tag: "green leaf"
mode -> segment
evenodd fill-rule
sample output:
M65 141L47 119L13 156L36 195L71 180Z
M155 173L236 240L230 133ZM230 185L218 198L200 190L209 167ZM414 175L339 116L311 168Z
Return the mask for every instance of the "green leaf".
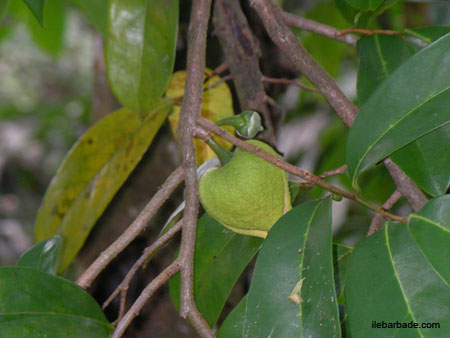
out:
M245 314L247 298L245 296L227 317L224 322L221 326L217 334L217 338L236 338L242 336L244 322L245 318Z
M31 248L21 256L20 260L18 261L17 266L33 268L40 271L49 273L54 274L56 273L58 258L62 242L62 238L59 234L52 237L37 244Z
M396 152L390 157L423 189L434 196L444 194L449 184L450 163L444 155L450 152L450 125L440 127L440 128L422 137ZM389 76L392 72L412 55L413 51L407 42L395 36L376 35L358 40L357 46L360 57L360 63L357 86L359 99L363 103L375 90L383 80Z
M246 317L244 326L243 337L341 337L339 318L333 275L331 232L331 198L323 200L308 202L296 207L283 216L273 227L264 242L256 263L253 279L247 297Z
M383 0L346 0L351 6L362 11L367 11L374 10L378 7L383 3Z
M358 71L357 91L360 103L364 103L381 83L385 79L400 65L410 57L414 52L407 42L399 37L395 36L379 35L375 35L366 37L358 40L357 45L357 49L360 59Z
M89 21L98 31L105 39L107 36L107 22L108 4L108 0L68 0L72 3L79 8Z
M441 197L430 200L420 211L410 214L408 227L416 243L431 266L438 272L448 285L450 284L450 229L450 195L446 195Z
M113 329L112 325L108 322L100 308L93 298L77 285L58 277L29 268L19 267L0 267L0 331L2 337L47 337L51 338L66 337L90 337L94 338L109 337Z
M38 45L45 51L54 56L56 56L60 53L64 46L64 37L66 10L62 0L45 0L44 17L44 24L43 26L35 20L35 18L30 15L28 21L28 28L33 38L34 42Z
M101 120L83 135L72 148L60 166L47 191L37 216L35 227L35 238L38 242L53 236L58 233L62 235L63 239L62 255L58 272L64 270L79 251L93 226L113 197L137 164L151 143L154 137L168 114L167 106L162 105L157 109L151 112L143 120L135 113L124 107Z
M443 278L442 270L437 266L433 266L428 259L427 255L417 243L405 224L387 223L382 230L364 240L355 248L348 265L347 272L346 295L346 307L349 323L349 330L352 337L448 337L450 333L450 293L449 284ZM399 322L400 324L414 322L420 326L423 323L440 323L440 329L434 328L372 328L373 322L380 323L380 325ZM447 239L445 250L441 255L447 255L450 244ZM439 240L434 234L430 240ZM448 272L448 260L445 268Z
M435 41L446 34L450 32L450 26L425 26L427 27L411 28L405 29L404 32L408 40L417 48L422 48L431 43Z
M46 2L46 0L23 0L39 23L43 28L44 26L44 6Z
M194 294L196 303L199 310L203 315L210 326L214 326L233 287L240 275L259 249L263 239L255 237L240 235L227 229L207 214L204 214L198 222L197 229L197 235L195 251L194 272ZM180 284L179 273L170 280L170 292L175 305L179 308L179 288Z
M178 0L132 0L128 1L116 0L110 0L109 5L108 36L106 48L106 55L107 73L111 87L119 101L125 106L139 113L145 111L152 105L158 101L164 92L173 70L178 26Z
M411 57L391 74L377 89L363 105L351 129L347 140L346 159L355 189L357 177L360 172L381 160L402 147L450 121L450 108L448 104L450 97L450 33L443 37Z
M349 258L352 252L353 252L353 248L346 247L340 244L334 244L333 247L334 274L336 287L336 292L338 296L338 300L343 300L344 293L346 280L346 271L348 263Z
M354 23L356 15L360 12L353 7L345 0L334 0L336 6L341 14L346 20L352 24Z
M391 155L391 159L421 188L429 194L433 196L437 196L445 194L450 184L450 162L447 155L450 154L450 124L447 124L427 134L396 152Z

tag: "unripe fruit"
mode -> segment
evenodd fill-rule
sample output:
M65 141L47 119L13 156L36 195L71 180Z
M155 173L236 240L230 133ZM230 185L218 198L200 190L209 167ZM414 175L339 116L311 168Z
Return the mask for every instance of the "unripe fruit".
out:
M208 169L199 181L199 192L200 200L207 213L226 227L238 233L266 238L269 230L279 218L291 208L290 194L288 186L287 176L285 171L251 153L238 148L229 162L221 168L215 167ZM280 157L271 147L264 143L256 140L248 140L247 143L257 146L276 157Z

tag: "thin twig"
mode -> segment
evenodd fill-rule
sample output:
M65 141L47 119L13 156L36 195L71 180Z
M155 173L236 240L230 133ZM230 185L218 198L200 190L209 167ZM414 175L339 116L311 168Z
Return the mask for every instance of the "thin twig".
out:
M370 225L367 235L367 237L373 234L379 230L381 229L383 222L384 217L380 214L376 213L373 218ZM393 206L402 196L402 195L399 190L395 190L394 192L383 205L383 209L388 210L390 210Z
M133 320L139 313L143 307L156 291L164 284L175 274L180 270L180 263L179 258L173 262L150 283L146 287L132 306L125 315L119 322L115 330L112 335L112 338L118 338L122 336L127 328Z
M364 205L378 213L379 213L386 217L406 224L407 222L406 218L389 213L382 208L365 199L361 196L355 193L344 190L333 185L323 180L319 177L307 171L292 165L267 153L260 148L245 142L235 137L209 120L202 118L198 120L198 125L209 131L214 133L233 144L256 155L282 169L292 174L303 178L331 192L352 200Z
M185 201L184 220L180 252L180 275L181 279L180 300L180 316L189 319L202 337L214 337L214 333L196 307L193 292L194 269L193 267L199 202L198 193L197 169L193 139L193 131L196 125L196 120L201 117L201 110L203 90L203 77L205 66L206 38L211 6L211 0L198 0L193 2L191 13L188 36L188 46L185 94L182 103L178 128L178 138L182 161L186 176L185 181Z
M217 67L213 70L213 74L209 77L211 77L215 75L219 75L228 69L228 66L226 62L223 62L222 64Z
M338 31L337 36L338 37L342 37L348 34L354 33L358 33L368 35L370 36L376 34L389 35L393 36L397 36L405 40L406 38L400 33L396 31L390 30L374 30L359 28L347 28L349 29L345 29Z
M344 94L333 79L329 75L311 56L302 45L300 41L287 26L283 23L280 11L276 5L270 0L252 0L251 4L259 14L270 37L280 50L284 52L295 68L308 78L321 93L335 110L346 126L350 126L353 122L357 113L357 108Z
M264 76L263 79L264 82L278 84L282 84L293 85L299 87L308 91L312 92L321 93L318 89L310 87L298 81L285 78L272 78Z
M88 268L77 281L77 284L84 289L88 288L101 271L131 243L145 228L150 220L184 178L184 172L183 168L178 168L170 175L158 191L152 198L139 215L121 236L119 237L104 251L100 255Z
M216 82L204 88L204 91L217 87L220 84L233 78L232 77L231 75L226 75Z
M327 171L321 174L319 177L322 179L333 176L338 175L340 175L346 172L347 170L347 165L344 165L340 167L333 170Z
M416 211L422 208L423 205L427 202L427 198L422 192L400 168L389 158L386 158L383 162L390 173L398 189L407 200L412 207Z
M352 46L356 46L356 44L358 37L350 34L342 36L338 35L341 31L335 28L312 20L300 17L288 12L281 11L281 15L284 22L287 26L295 27L318 34L322 35L329 38L337 40L343 42Z
M136 261L123 280L110 296L103 304L102 308L105 309L111 302L119 293L126 294L132 279L138 270L147 260L154 252L160 248L177 233L181 229L182 225L182 220L180 220L162 236L145 249L143 253L140 258ZM119 313L119 322L121 319L123 314ZM122 301L121 304L121 312L123 312L122 309Z

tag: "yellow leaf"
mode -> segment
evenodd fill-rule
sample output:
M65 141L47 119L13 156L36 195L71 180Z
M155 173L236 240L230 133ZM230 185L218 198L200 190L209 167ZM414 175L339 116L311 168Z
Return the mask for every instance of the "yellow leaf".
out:
M37 216L34 230L35 234L35 240L39 242L53 236L58 233L63 237L63 242L58 271L63 271L79 251L95 223L101 215L115 194L133 170L149 146L160 127L166 119L169 108L166 104L161 103L157 108L145 115L144 119L139 115L126 108L120 109L101 120L87 131L74 145L62 163L48 188Z
M214 85L222 79L218 76L214 75L207 80L204 85L202 108L201 112L203 117L215 122L227 117L234 115L232 97L231 92L226 83L222 82L215 86ZM186 71L178 71L173 74L169 83L166 93L166 98L182 98L184 91ZM202 140L194 139L194 143L196 151L197 166L208 160L217 156ZM176 130L179 118L181 99L179 104L175 106L169 118L170 125L173 133L176 137ZM217 142L230 151L233 145L218 137ZM227 126L223 128L234 135L234 128ZM208 73L213 73L208 67L205 71ZM204 79L207 79L206 74ZM207 89L212 86L214 87Z

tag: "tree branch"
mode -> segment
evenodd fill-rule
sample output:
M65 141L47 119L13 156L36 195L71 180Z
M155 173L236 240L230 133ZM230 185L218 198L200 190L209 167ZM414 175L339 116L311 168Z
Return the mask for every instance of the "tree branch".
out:
M357 114L357 108L345 96L332 78L320 67L303 47L299 40L281 21L280 9L270 0L252 0L252 5L256 10L263 21L267 31L274 42L286 55L291 61L297 70L301 71L322 93L344 123L350 128ZM426 202L426 197L408 176L390 160L385 160L385 164L389 163L388 168L398 188L415 209Z
M310 87L298 81L285 78L272 78L264 76L263 79L264 82L278 84L284 84L293 85L299 87L308 91L312 92L321 93L318 89Z
M230 70L237 93L240 104L242 110L250 109L260 112L264 119L266 130L263 134L263 138L272 143L275 143L275 134L270 111L266 104L265 99L266 95L262 79L263 77L259 65L259 59L261 55L258 43L249 27L248 22L242 10L239 0L215 0L213 19L216 34L218 38L224 54L226 62Z
M162 272L149 284L147 286L125 315L119 322L115 330L112 335L112 338L118 338L122 336L127 328L133 320L139 313L143 307L146 303L159 288L164 284L176 273L180 270L180 262L178 258Z
M407 220L403 217L391 214L380 207L365 199L361 196L355 193L346 191L331 184L323 180L319 177L307 171L292 165L267 153L260 148L245 142L233 136L207 119L202 118L198 120L198 125L203 128L214 133L233 144L245 150L253 153L263 159L292 174L303 178L308 181L313 183L331 192L355 201L364 205L378 213L379 213L386 217L406 224Z
M383 161L391 175L394 181L397 186L397 188L408 201L416 212L418 210L427 202L427 198L415 184L390 158L387 158Z
M342 174L346 172L348 168L347 169L347 165L344 165L340 167L329 171L323 172L319 177L322 179L332 176L338 175Z
M383 222L383 217L382 215L377 213L373 218L367 234L367 237L373 234L379 230L381 229ZM383 205L383 209L388 210L390 210L393 206L402 196L402 195L399 190L395 190L394 192L389 198Z
M196 120L201 117L201 110L203 90L203 81L205 65L206 40L211 4L211 0L198 0L193 2L188 35L188 48L185 93L182 103L178 128L178 139L182 157L182 161L186 176L185 181L185 190L186 188L184 219L180 255L181 264L180 271L181 279L180 302L180 312L181 316L189 319L203 337L214 337L214 334L196 307L193 292L193 285L194 273L193 269L197 219L199 206L195 151L193 140L193 134L196 124Z
M147 262L148 258L157 250L175 235L181 228L184 220L180 220L171 228L163 235L154 242L148 247L144 251L140 258L137 260L129 271L124 279L121 283L104 303L102 307L104 310L116 296L121 292L121 300L119 318L119 322L123 316L125 305L126 294L132 279L138 270L143 264Z
M118 238L104 251L100 255L89 267L78 280L77 284L84 289L88 288L92 282L104 268L128 246L132 240L136 238L145 228L150 220L175 189L182 181L184 177L184 171L182 168L178 168L170 175L157 193L152 198L139 215L123 234Z
M340 35L342 31L330 26L308 19L300 17L290 13L280 10L281 16L285 24L289 26L298 28L318 34L333 39L343 42L352 46L356 46L356 43L359 37L352 35Z
M351 126L357 114L357 108L348 99L334 81L311 56L304 48L300 41L284 23L279 10L270 0L252 0L251 4L259 14L270 37L280 50L284 52L295 68L308 78L323 95L335 110L346 126Z

